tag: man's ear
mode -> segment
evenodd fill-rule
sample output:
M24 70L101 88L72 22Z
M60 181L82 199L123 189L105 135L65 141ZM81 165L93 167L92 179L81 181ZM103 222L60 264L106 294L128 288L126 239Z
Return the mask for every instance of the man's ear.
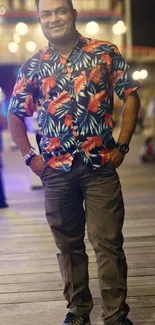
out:
M73 9L73 13L76 21L77 17L78 14L76 9Z

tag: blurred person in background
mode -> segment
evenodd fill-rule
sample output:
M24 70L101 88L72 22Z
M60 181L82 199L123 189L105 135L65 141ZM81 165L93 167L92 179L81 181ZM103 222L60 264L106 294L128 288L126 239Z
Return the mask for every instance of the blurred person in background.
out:
M140 84L130 78L127 65L116 46L108 42L89 39L80 35L76 29L77 12L73 7L72 0L36 0L39 21L43 32L49 43L47 48L39 51L22 66L19 73L10 104L8 118L11 135L21 152L25 162L42 181L44 189L46 214L49 225L60 253L57 255L61 273L65 284L64 295L68 303L69 312L61 325L91 325L89 314L93 307L92 295L89 288L88 257L86 253L84 241L86 219L89 239L95 251L98 265L98 274L102 300L102 318L105 325L132 325L131 321L127 318L129 307L126 302L127 288L127 265L123 247L123 240L122 229L124 218L124 206L120 182L116 170L122 163L129 149L129 144L136 126L140 102L136 91ZM38 98L41 104L38 118L39 130L42 137L41 141L42 155L37 155L33 150L26 134L25 117L34 115ZM124 101L124 106L121 130L117 143L112 136L113 124L112 118L114 97L114 90L120 99ZM85 211L82 205L85 200Z
M2 133L4 126L4 119L1 112L1 102L0 104L0 209L7 208L8 206L8 204L7 204L5 195L3 179L2 173L3 169L2 156L3 148L3 144Z
M147 137L145 140L140 153L140 157L139 158L140 162L145 163L155 163L155 149L154 138L152 137Z
M152 136L155 136L155 97L151 97L149 102L147 114L147 117L150 122L150 126L152 130Z

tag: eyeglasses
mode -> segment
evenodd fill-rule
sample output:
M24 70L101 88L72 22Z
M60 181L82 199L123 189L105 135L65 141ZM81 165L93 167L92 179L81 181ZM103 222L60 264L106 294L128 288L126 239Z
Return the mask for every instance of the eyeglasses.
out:
M66 14L70 11L70 9L65 7L61 7L59 8L58 8L53 11L47 10L43 11L40 15L40 18L43 20L49 20L52 16L53 13L58 16L62 16Z

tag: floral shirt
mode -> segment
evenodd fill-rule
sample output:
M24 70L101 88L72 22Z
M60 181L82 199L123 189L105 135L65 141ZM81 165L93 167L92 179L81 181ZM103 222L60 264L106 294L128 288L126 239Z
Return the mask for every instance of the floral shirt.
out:
M40 50L21 67L13 92L9 109L12 113L20 117L25 117L32 116L34 111L38 110L38 120L39 132L42 137L41 141L42 153L45 162L53 168L69 171L75 155L78 151L85 162L92 170L102 166L110 160L110 155L109 150L117 145L112 136L113 123L112 119L113 105L113 98L114 90L120 99L139 88L139 83L132 80L128 71L129 67L114 44L108 42L89 39L79 36L79 38L67 60L56 52L53 47L49 44L48 48Z

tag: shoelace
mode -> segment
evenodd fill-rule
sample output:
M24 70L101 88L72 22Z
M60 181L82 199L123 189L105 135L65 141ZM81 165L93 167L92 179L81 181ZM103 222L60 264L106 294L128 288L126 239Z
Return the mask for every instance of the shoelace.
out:
M74 325L83 325L83 318L82 317L78 317L74 314L72 313L68 313L66 316L65 323L71 323L72 325L72 321Z

